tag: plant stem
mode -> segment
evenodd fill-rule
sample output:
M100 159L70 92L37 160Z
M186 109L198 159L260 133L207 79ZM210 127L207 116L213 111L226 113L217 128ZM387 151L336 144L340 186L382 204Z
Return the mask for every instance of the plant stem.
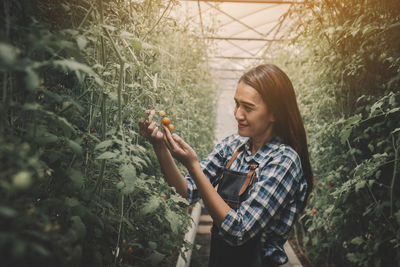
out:
M123 64L121 63L125 61L124 60L113 39L107 29L103 27L103 29L110 41L114 50L115 51L120 62L120 64Z
M391 208L390 217L394 216L393 215L393 211L394 195L394 189L395 181L397 173L398 163L398 150L396 146L395 138L393 132L392 135L392 141L394 149L395 156L394 163L394 168L392 178L391 187L391 191L390 195L391 199Z
M351 153L351 155L356 166L357 168L358 164L355 157L353 153ZM352 148L348 139L347 138L346 142L348 146L350 151L351 151Z
M101 132L102 140L105 140L106 134L106 105L106 95L103 91L101 97L101 105L102 125L102 130ZM96 191L102 182L104 174L105 168L105 163L106 163L105 159L102 159L101 162L100 173L94 188L93 193L96 192ZM101 44L101 63L103 67L105 64L105 55L104 40L102 36L100 36ZM104 22L103 11L103 4L102 0L98 0L99 9L100 13L100 20L102 24Z
M92 4L90 8L83 19L77 28L79 30L83 25L86 21L89 16L93 10L94 8Z
M165 9L160 17L153 27L146 33L143 39L144 40L146 40L147 36L152 32L159 23L165 14L169 7L172 1L170 0L167 7Z
M115 255L114 264L116 265L117 260L119 253L116 252L119 252L119 245L121 233L122 228L122 224L124 213L124 196L125 195L121 194L121 213L119 225L118 232L117 242L115 251Z

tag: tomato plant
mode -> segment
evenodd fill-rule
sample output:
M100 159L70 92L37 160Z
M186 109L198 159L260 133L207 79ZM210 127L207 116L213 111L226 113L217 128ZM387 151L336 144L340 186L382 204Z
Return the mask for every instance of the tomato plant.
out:
M397 11L400 7L400 2L395 0L351 1L322 1L312 0L303 5L292 6L286 16L292 19L292 28L297 29L292 46L276 46L273 51L280 51L281 55L276 57L278 64L284 66L296 89L300 108L307 131L309 148L315 176L315 187L305 212L300 216L295 228L297 245L309 266L396 266L400 260L400 202L396 195L400 194L399 177L399 149L400 141L398 121L400 121L400 85L398 76L400 69L400 35Z
M178 130L202 156L212 147L213 131L202 123L213 121L213 85L205 60L206 46L190 30L172 20L161 18L162 12L172 9L175 3L158 0L132 1L87 1L7 0L0 3L1 10L5 15L1 16L0 69L0 161L0 250L1 266L174 266L177 254L191 245L182 240L190 220L187 208L182 208L184 201L164 181L151 145L138 134L137 121L146 110L164 107L170 112L169 117L181 126ZM160 192L169 197L166 201L160 197ZM197 132L202 138L193 138Z

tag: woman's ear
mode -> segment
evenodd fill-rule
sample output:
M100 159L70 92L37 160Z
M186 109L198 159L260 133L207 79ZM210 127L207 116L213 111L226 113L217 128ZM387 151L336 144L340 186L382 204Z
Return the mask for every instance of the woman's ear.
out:
M275 122L275 114L274 113L270 113L269 115L268 113L268 120L271 122Z

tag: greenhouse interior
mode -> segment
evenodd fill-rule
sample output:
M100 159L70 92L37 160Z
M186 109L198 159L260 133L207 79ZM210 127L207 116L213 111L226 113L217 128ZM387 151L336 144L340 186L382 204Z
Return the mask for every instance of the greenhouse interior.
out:
M223 267L227 266L340 267L400 267L400 0L4 0L0 3L0 163L0 266L108 266Z

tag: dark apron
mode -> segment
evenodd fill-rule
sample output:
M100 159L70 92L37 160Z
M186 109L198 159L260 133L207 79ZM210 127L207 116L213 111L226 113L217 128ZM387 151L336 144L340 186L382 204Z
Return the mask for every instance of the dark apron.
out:
M210 252L209 267L273 267L279 265L272 263L268 263L266 259L263 259L261 244L261 233L260 233L240 246L232 246L230 245L218 235L218 230L217 226L213 225L211 235L211 245ZM244 146L243 146L237 150L226 165L222 174L219 179L217 192L232 209L237 210L242 202L247 198L249 189L256 177L255 172L259 164L252 164L249 173L242 173L229 170L229 168L240 152L243 150Z

